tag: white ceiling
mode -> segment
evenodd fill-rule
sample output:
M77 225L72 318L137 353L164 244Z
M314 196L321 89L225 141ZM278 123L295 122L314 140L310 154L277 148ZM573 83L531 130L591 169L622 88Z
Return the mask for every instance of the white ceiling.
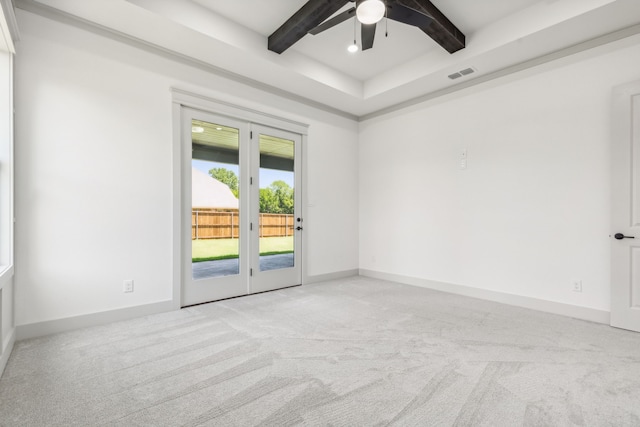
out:
M361 117L478 79L507 68L577 44L625 29L624 35L640 33L640 0L431 0L467 36L467 47L451 56L419 29L393 21L388 22L388 37L384 37L385 21L378 25L374 48L351 54L345 49L353 40L354 20L348 20L316 36L307 35L280 56L267 50L267 37L303 5L307 0L131 0L17 0L17 6L25 8L44 7L71 15L222 69L265 88L354 116ZM446 75L473 66L478 72L452 82ZM353 6L350 2L343 10Z
M306 3L306 0L235 0L231 1L227 0L193 0L194 2L203 6L217 13L222 16L264 36L267 36L274 32L288 17L292 15Z

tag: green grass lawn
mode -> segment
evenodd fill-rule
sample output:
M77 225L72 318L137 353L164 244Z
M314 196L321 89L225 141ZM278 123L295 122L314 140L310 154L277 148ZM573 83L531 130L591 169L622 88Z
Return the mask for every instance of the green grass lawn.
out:
M238 239L205 239L201 240L192 240L192 262L196 262L234 258L238 258L238 250L239 244ZM269 255L287 253L293 252L294 239L292 235L288 237L278 237L260 238L260 255Z

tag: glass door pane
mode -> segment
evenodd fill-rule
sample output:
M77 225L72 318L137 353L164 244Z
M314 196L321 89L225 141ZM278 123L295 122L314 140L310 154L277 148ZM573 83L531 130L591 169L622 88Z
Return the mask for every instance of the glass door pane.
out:
M266 271L294 267L295 263L294 229L295 225L294 211L295 201L295 176L294 169L295 147L294 141L267 135L259 134L259 237L260 271Z
M240 271L240 212L239 193L240 189L239 158L240 146L239 129L192 118L191 123L192 155L191 166L191 197L192 279L197 280L218 277L238 275Z

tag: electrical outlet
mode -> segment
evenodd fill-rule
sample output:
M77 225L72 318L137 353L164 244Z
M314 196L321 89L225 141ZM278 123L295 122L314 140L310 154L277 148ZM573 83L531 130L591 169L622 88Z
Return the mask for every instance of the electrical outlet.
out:
M572 283L572 290L575 292L582 292L582 281L579 279L573 279L571 283Z
M134 281L132 280L124 280L123 291L125 293L130 293L134 291Z

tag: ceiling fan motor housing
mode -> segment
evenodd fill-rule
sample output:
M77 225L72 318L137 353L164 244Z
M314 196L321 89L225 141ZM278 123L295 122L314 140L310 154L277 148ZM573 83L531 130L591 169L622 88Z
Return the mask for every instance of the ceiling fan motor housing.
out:
M373 47L377 22L385 16L389 19L419 28L428 36L451 54L465 47L465 35L429 0L309 0L304 5L268 38L268 49L279 54L283 52L307 34L316 35L351 18L356 14L359 21L364 22L358 9L372 5L374 19L363 23L361 29L362 51L367 50ZM333 16L349 2L355 2L355 7Z
M374 24L380 21L384 17L386 10L386 6L383 0L356 0L356 14L359 21L364 24Z

